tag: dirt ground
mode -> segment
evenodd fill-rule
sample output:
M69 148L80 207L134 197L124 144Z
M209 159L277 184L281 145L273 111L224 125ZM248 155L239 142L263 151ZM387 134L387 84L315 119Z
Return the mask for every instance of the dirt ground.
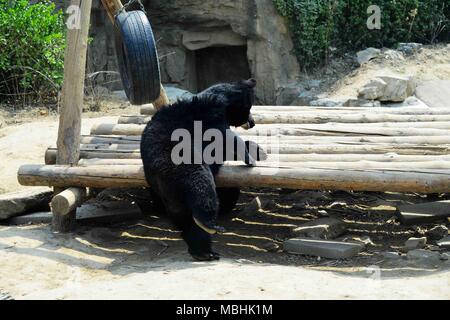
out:
M406 238L421 236L438 224L450 227L449 220L426 225L406 227L400 224L395 215L395 207L400 204L450 199L450 195L434 195L429 197L415 194L324 192L269 189L245 189L235 212L220 222L229 232L215 238L215 248L224 256L220 261L209 263L194 262L187 253L185 245L167 220L153 212L146 212L141 218L113 224L99 223L79 226L75 233L65 235L53 233L49 224L20 226L0 225L0 292L5 292L17 299L298 299L450 299L450 259L411 260L404 255L397 257L386 257L385 252L400 252ZM0 129L0 194L23 189L17 182L16 175L20 164L44 163L44 152L49 145L55 144L58 124L56 114L44 108L20 110L3 110L0 115L4 124ZM329 69L327 74L310 76L326 79L321 85L325 95L332 96L354 95L359 86L381 69L416 74L420 81L450 78L449 47L442 46L431 49L426 48L415 58L407 58L404 62L377 59L358 69L351 68L344 62ZM292 227L322 217L338 217L346 223L347 233L339 240L352 241L364 241L366 248L354 258L345 260L322 259L288 254L282 251L282 242L290 237ZM94 101L84 115L83 133L87 134L94 123L115 120L119 114L138 114L138 108L119 102L98 103ZM133 200L142 200L142 191L111 191L110 197ZM260 212L244 210L256 195L270 203ZM429 240L427 250L439 252L435 241Z

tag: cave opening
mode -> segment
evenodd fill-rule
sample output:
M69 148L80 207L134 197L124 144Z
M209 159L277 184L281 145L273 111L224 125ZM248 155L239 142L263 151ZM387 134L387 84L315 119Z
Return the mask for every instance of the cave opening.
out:
M203 48L198 50L192 51L193 56L191 56L191 91L199 92L217 83L237 81L243 79L247 79L251 77L251 73L249 63L247 57L247 46L219 46Z

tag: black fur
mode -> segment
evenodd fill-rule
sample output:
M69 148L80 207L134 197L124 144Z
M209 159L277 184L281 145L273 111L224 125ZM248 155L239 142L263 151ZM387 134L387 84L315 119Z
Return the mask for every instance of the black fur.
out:
M222 213L231 212L239 196L239 188L216 188L214 177L222 164L185 164L175 165L171 158L172 148L179 143L171 141L172 132L177 129L187 129L193 138L194 121L202 121L202 133L211 128L218 129L225 135L225 131L232 126L241 126L247 123L254 126L250 111L253 100L253 89L256 83L253 79L230 84L220 84L210 88L188 100L182 100L162 109L155 114L144 130L141 142L141 151L146 179L154 192L160 197L166 212L176 227L182 231L182 236L188 245L190 254L197 260L216 260L220 256L211 249L211 231L224 231L215 223L220 210ZM249 165L253 165L255 161L246 149L245 155L242 159ZM222 204L219 210L220 200Z

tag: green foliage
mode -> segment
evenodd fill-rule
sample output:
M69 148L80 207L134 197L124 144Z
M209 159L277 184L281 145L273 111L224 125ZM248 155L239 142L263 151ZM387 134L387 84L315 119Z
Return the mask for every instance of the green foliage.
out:
M64 16L62 11L56 11L54 4L47 0L31 5L28 0L0 0L0 101L10 101L29 97L54 98L62 82L63 76L65 41L65 35Z
M440 40L449 40L450 34L450 0L429 0L425 1L413 0L308 0L273 0L280 14L287 18L293 37L295 48L295 52L301 64L305 68L320 66L326 63L334 47L339 54L349 50L355 51L367 47L391 47L400 42L409 42L434 43ZM367 10L370 5L378 5L381 10L381 30L368 30L367 25L368 16Z

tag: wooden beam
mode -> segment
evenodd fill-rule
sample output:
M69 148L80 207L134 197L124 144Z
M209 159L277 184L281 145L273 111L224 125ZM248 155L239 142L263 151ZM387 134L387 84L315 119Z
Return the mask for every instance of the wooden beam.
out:
M92 0L72 0L70 4L80 7L80 29L67 29L67 45L65 53L64 68L64 76L62 92L61 105L57 143L58 149L56 157L56 163L60 164L77 165L80 155L81 114L83 106L87 48ZM76 209L74 210L64 215L60 215L57 211L53 211L53 218L52 225L54 230L60 232L69 232L75 227ZM61 193L63 189L55 188L55 194Z
M237 186L242 187L262 187L321 190L349 190L360 191L438 193L450 192L450 170L438 170L428 169L412 170L407 168L388 170L318 169L290 168L231 166L223 166L216 178L217 185L227 187ZM64 187L70 186L104 188L111 187L143 187L148 186L145 180L143 166L103 166L81 167L29 165L20 167L18 178L21 185L34 186L42 185Z
M302 106L274 106L256 105L252 107L252 112L256 114L262 113L266 114L277 113L291 113L297 115L302 115L312 117L322 117L326 118L331 117L347 116L362 117L376 117L388 115L450 115L450 108L432 108L421 106L391 107L379 107L371 108L361 107L357 108L347 107L324 107ZM143 105L141 108L141 115L153 115L157 110L150 105Z
M450 144L450 135L438 136L363 136L293 136L279 135L274 141L284 144L330 144L334 143L341 144L351 144L365 143L370 144L379 143L400 144L433 145L441 145ZM89 136L82 136L81 141L82 144L140 144L141 138L140 136ZM253 136L250 135L242 137L246 140L269 143L272 141L272 137L265 138L260 136Z
M313 153L320 154L369 154L367 153L377 154L392 153L408 155L445 155L450 153L450 145L429 145L407 144L395 145L397 144L385 144L381 143L377 144L364 143L346 144L309 144L291 143L283 144L262 142L258 144L268 153L273 154L309 154ZM82 150L86 151L90 150L95 151L121 151L140 152L140 144L81 144Z
M267 124L259 125L254 128L249 130L237 129L235 131L244 136L269 135L312 136L351 136L362 135L385 136L441 136L450 135L450 129L445 129L450 124L445 123L435 125L440 128L428 128L433 124L428 124L422 128L416 128L414 123L403 123L403 125L395 126L395 122L391 125L386 126L382 124L378 126L366 125L356 126L353 124L327 124L305 125L297 124L273 125ZM142 135L145 125L127 124L102 123L93 126L91 129L91 135L121 135L138 136Z
M400 155L395 153L373 154L320 154L312 153L310 154L269 154L269 161L294 162L305 162L309 161L314 162L350 162L364 160L370 161L391 162L406 162L410 161L414 162L429 161L450 161L450 155ZM81 159L137 159L141 161L141 156L139 152L134 152L127 150L97 150L87 151L81 150ZM51 148L46 151L45 162L48 165L52 165L56 164L56 150Z
M86 188L76 188L72 187L67 189L53 197L51 204L52 212L62 216L70 214L72 212L76 211L77 208L82 205L87 198L87 193Z
M340 114L318 115L313 113L297 112L277 112L258 111L252 112L253 117L257 124L320 124L332 122L339 123L352 123L361 124L395 122L395 123L406 122L412 123L419 122L423 122L450 121L450 115L415 115L381 114L360 113L348 114ZM147 124L151 119L151 115L132 116L124 115L119 117L118 124Z

